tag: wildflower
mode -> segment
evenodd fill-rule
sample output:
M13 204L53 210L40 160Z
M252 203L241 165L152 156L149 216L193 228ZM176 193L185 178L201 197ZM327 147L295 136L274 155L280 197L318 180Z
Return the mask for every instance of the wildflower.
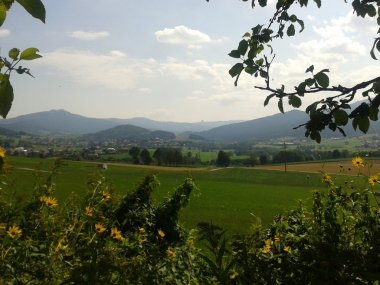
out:
M280 235L278 234L276 234L274 238L274 241L277 243L281 242L280 241Z
M283 248L284 252L289 253L291 252L291 250L290 246L286 246Z
M120 241L124 239L121 233L121 231L120 231L115 227L114 226L111 230L110 236L114 239Z
M93 208L92 208L88 206L85 208L86 215L90 217L94 216L93 215Z
M146 232L145 228L141 227L140 226L138 230L140 234L145 234Z
M0 148L0 157L3 158L5 157L5 149L1 147Z
M266 240L265 243L263 250L262 248L262 253L267 254L271 252L272 248L273 241L269 239L270 240Z
M357 167L360 168L358 167L363 167L364 165L364 161L361 157L357 156L352 159L352 164Z
M8 229L7 233L9 237L13 239L18 238L21 236L22 232L22 230L17 226L14 225Z
M379 182L379 176L375 175L371 176L368 178L368 183L373 186Z
M100 223L96 223L95 225L95 229L98 234L100 234L106 231L106 227L102 224Z
M105 191L103 191L102 194L102 200L106 201L110 199L111 198L111 194L109 192Z
M45 196L41 196L40 199L41 202L45 205L51 208L53 208L57 206L58 204L57 200L53 197Z
M232 280L236 280L238 277L238 273L235 271L233 271L230 276L231 281Z
M5 231L6 228L6 224L2 223L0 223L0 231Z
M164 238L165 237L165 233L160 229L158 231L158 235L160 238Z
M330 175L324 174L323 174L322 178L322 182L328 184L332 184L332 179Z
M168 250L167 248L166 254L167 252L167 256L172 258L176 256L176 254L174 250L170 248Z

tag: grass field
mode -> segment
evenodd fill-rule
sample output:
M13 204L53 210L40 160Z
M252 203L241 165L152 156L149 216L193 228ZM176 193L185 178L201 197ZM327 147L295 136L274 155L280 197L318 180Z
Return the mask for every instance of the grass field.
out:
M192 177L200 190L195 192L191 199L189 206L182 212L181 221L187 228L193 228L200 221L210 221L227 229L231 232L248 232L251 224L255 221L257 217L261 219L263 224L269 224L273 217L277 214L296 207L300 198L307 205L311 204L311 193L317 189L326 189L321 183L321 175L315 172L321 170L320 164L289 165L288 169L300 170L305 172L288 171L288 172L254 168L230 168L222 169L188 168L140 167L118 164L109 164L108 170L101 172L114 184L117 194L121 196L130 191L139 183L144 176L150 173L157 174L161 184L160 190L153 196L158 202L171 192L187 177ZM86 191L86 182L91 174L99 171L95 163L67 161L65 166L60 169L60 173L55 180L57 185L56 196L60 201L64 200L72 193L81 197ZM44 171L49 171L54 161L50 159L35 159L19 157L8 158L14 167L11 177L15 180L13 188L21 195L28 195L33 188L35 169L37 167ZM338 175L336 179L345 180L347 176ZM41 172L45 176L48 172ZM304 173L310 171L315 173ZM350 180L355 178L349 176Z

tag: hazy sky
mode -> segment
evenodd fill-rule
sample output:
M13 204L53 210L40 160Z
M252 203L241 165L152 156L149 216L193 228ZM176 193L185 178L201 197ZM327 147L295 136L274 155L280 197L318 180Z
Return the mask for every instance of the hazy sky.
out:
M264 116L278 112L277 101L263 108L266 94L252 87L263 83L247 74L241 77L239 85L235 88L227 70L236 62L226 54L236 47L243 34L259 23L266 23L273 11L273 6L251 10L248 2L233 0L181 0L148 1L111 0L45 0L47 19L45 24L29 16L18 4L14 4L5 23L0 30L1 55L6 55L10 48L38 47L43 58L26 64L36 78L14 75L12 80L15 92L15 99L9 117L35 112L60 109L90 117L111 117L126 118L142 116L157 120L192 122L204 120L209 121L239 119L246 120ZM351 85L370 76L379 75L379 64L370 58L369 52L378 28L374 20L362 19L353 15L349 4L341 0L323 1L323 8L318 10L311 0L309 8L296 11L298 16L305 21L305 31L289 39L274 42L276 58L273 68L273 85L279 87L283 83L290 88L304 79L306 68L313 63L317 69L327 68L331 70L332 83L344 83ZM303 106L317 98L311 96Z

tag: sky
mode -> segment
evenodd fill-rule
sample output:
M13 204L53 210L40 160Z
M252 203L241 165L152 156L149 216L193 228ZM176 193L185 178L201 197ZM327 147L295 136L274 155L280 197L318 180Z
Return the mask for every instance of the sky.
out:
M156 120L186 122L240 120L248 120L279 113L275 100L264 108L263 103L268 94L253 87L262 86L264 82L247 74L242 76L237 87L228 73L229 68L238 61L228 56L229 51L236 49L243 34L258 24L265 24L274 12L273 0L266 9L258 7L252 10L249 3L236 0L174 0L154 1L109 0L105 1L91 0L44 0L47 16L45 24L31 17L16 3L9 12L6 21L0 29L0 41L1 55L6 56L10 48L16 47L22 49L36 46L43 58L22 64L30 69L35 78L13 74L11 80L16 94L9 117L55 109L63 109L72 113L95 118L121 118L144 117ZM279 87L284 84L289 91L307 77L305 71L312 63L317 70L327 68L331 71L330 80L333 85L344 84L351 86L380 72L379 64L370 58L369 52L377 32L375 19L362 19L353 15L350 4L335 0L323 1L321 10L310 0L308 8L292 10L305 24L305 31L290 38L273 42L276 57L272 67L272 86ZM305 98L301 109L319 98L314 95ZM287 105L284 110L292 110Z

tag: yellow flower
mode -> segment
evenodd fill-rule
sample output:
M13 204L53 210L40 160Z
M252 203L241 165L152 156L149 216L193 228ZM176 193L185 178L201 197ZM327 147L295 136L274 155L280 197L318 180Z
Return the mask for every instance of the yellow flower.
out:
M51 208L53 208L57 206L58 204L57 200L53 197L45 196L41 196L40 199L41 202L45 205Z
M170 248L168 250L167 248L166 254L167 252L167 256L172 258L176 256L176 254L174 250Z
M358 167L363 167L364 165L364 161L361 157L357 156L352 159L352 164L357 167L360 168Z
M140 234L145 234L146 232L145 228L141 227L138 229L138 230Z
M328 174L323 174L322 178L322 182L328 184L332 184L332 180L331 176L327 175Z
M273 242L271 239L269 239L265 241L265 244L263 250L262 248L262 253L266 254L270 253L272 248Z
M0 148L0 157L4 158L5 156L5 149L1 147Z
M290 246L286 246L283 248L284 252L289 253L291 252L291 250Z
M86 214L87 216L92 217L93 215L93 208L92 208L88 206L85 208Z
M2 223L0 223L0 231L5 231L6 228L6 224Z
M102 194L102 200L106 201L110 199L111 198L111 194L109 192L103 191Z
M377 175L372 175L374 176L370 176L368 179L368 183L373 186L379 182L379 177Z
M236 280L238 277L238 273L235 271L233 271L230 276L231 281L232 280Z
M281 238L280 240L280 235L278 234L276 234L274 238L274 240L276 243L280 242Z
M158 235L160 238L164 238L165 237L165 233L160 229L158 231Z
M100 234L106 231L106 227L102 224L100 223L96 223L95 225L95 229L98 234Z
M273 242L271 239L269 239L265 241L265 245L268 246L272 246Z
M22 230L17 226L14 225L8 229L7 233L9 237L13 239L18 238L21 236L22 232Z
M114 239L120 241L124 239L121 233L121 231L120 231L115 227L114 226L111 230L110 236Z

